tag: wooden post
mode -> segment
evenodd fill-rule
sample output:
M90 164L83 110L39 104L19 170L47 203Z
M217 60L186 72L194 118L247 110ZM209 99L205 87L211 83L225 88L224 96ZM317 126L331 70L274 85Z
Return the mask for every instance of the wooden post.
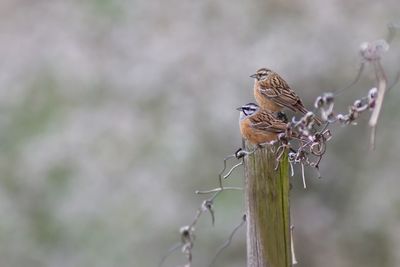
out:
M244 160L247 225L247 267L285 267L292 266L291 251L290 222L289 197L289 164L286 152L282 157L279 168L275 171L276 161L276 155L272 152L270 147L257 149L253 154L246 156ZM254 147L246 143L246 151L252 151Z

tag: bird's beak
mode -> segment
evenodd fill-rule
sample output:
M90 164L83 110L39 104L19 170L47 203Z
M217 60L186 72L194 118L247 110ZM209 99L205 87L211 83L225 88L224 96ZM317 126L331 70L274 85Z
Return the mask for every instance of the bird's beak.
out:
M241 111L243 110L243 107L240 107L236 108L236 110Z
M257 74L252 74L254 75L250 75L251 78L257 78Z

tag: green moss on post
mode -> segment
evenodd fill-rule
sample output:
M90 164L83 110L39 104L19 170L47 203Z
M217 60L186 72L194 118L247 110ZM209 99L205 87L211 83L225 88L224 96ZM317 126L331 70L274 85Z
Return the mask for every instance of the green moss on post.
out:
M284 267L291 266L290 210L289 203L289 166L287 153L284 154L277 170L275 170L276 162L276 156L269 147L262 149L257 149L255 153L245 157L244 161L245 173L245 182L247 225L247 267L262 267L266 266L275 267ZM246 151L253 151L253 146L246 144Z

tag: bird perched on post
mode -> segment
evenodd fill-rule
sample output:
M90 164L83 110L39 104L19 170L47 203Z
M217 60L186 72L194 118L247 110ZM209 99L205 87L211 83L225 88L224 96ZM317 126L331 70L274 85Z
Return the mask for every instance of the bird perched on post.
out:
M287 124L282 120L275 117L272 113L267 110L260 108L257 104L253 103L249 103L236 109L240 111L239 121L241 136L248 141L253 144L258 145L276 140L279 133L284 133L287 129Z
M275 112L280 111L285 107L295 112L300 112L305 114L309 111L305 107L300 98L289 86L283 78L272 70L266 68L262 68L258 70L254 74L249 77L255 78L254 89L254 94L256 101L261 108L269 110L271 112ZM315 121L319 126L321 124L321 120L315 117Z

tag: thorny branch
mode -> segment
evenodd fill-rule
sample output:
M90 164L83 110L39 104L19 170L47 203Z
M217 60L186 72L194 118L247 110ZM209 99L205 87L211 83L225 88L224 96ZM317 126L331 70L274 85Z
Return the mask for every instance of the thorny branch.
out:
M226 242L222 245L221 246L217 251L217 252L211 262L209 266L213 266L215 262L218 257L223 251L225 249L230 245L235 234L246 222L246 215L243 215L242 218L241 222L235 227L229 236Z
M227 178L232 174L235 169L243 164L243 157L250 154L254 153L254 151L246 151L241 148L239 148L235 153L224 158L223 164L223 168L220 172L218 176L219 187L210 190L202 191L197 190L195 193L198 194L207 194L214 193L211 197L203 201L200 208L196 212L195 216L191 224L184 226L180 227L181 242L176 244L170 248L165 256L161 260L159 266L161 267L167 258L174 252L180 248L182 252L186 255L187 261L184 267L190 267L192 263L192 251L194 243L195 237L194 233L195 231L195 226L203 213L208 211L210 214L213 226L215 222L215 216L213 208L213 202L220 193L225 190L242 190L242 188L236 187L223 187L223 179ZM241 161L230 168L226 174L225 173L227 166L227 161L234 158ZM230 237L231 240L236 230L241 227L236 227ZM240 225L241 226L245 221L245 215ZM225 247L229 246L230 240L229 242Z
M327 148L327 143L333 136L329 127L334 124L347 125L355 125L362 112L371 111L369 123L371 130L370 146L373 150L375 143L375 137L376 129L385 94L400 81L400 70L389 86L387 76L381 62L382 55L389 50L389 43L394 39L396 30L400 28L399 24L388 24L389 32L387 38L363 43L360 47L361 62L355 79L347 86L332 93L328 92L317 97L314 104L315 109L319 112L321 118L326 123L318 128L314 121L315 113L309 112L297 120L293 117L287 125L287 130L278 136L278 140L260 146L268 145L271 150L274 144L278 144L276 152L276 168L278 168L280 160L285 152L288 151L288 157L291 168L291 176L295 175L293 164L300 164L303 184L306 189L305 166L314 167L320 178L319 165ZM192 263L192 253L195 237L195 226L204 212L209 212L214 226L215 216L213 208L213 201L223 190L242 190L242 188L234 187L223 187L223 180L229 177L235 169L243 164L243 157L253 153L257 148L252 151L246 151L241 148L234 153L223 159L223 168L218 176L219 187L210 190L196 191L196 194L214 194L209 198L203 201L191 224L184 226L180 228L181 241L170 248L167 254L163 257L159 266L161 266L169 255L180 248L188 260L184 267L190 267ZM367 95L355 100L349 107L347 112L339 113L334 110L335 97L354 86L360 78L367 64L372 64L376 78L376 85L369 90ZM229 246L235 233L246 222L246 215L244 215L242 221L232 232L228 239L220 248L211 262L211 267L216 259L225 248ZM232 159L241 160L226 172L227 162ZM294 253L292 240L292 259L293 265L297 263ZM291 226L291 236L293 230L293 226Z
M337 123L343 125L356 124L357 120L364 111L372 111L369 122L371 129L370 147L373 149L375 144L375 134L379 116L387 89L388 80L384 69L381 62L382 55L389 50L389 45L387 41L381 39L370 42L363 43L360 47L360 53L362 60L359 70L355 79L350 85L334 93L326 93L316 98L314 106L320 114L322 119L326 124L319 130L312 119L317 115L310 111L298 120L294 118L288 124L286 132L279 135L278 140L279 146L276 152L277 158L277 168L282 155L285 150L289 149L289 160L291 168L291 173L293 177L293 164L300 164L304 189L306 185L304 172L305 166L310 166L315 168L319 176L319 164L326 151L327 143L332 137L332 133L328 126ZM347 113L339 113L334 110L335 98L339 93L355 85L359 79L364 69L365 64L372 64L376 78L376 86L369 90L367 95L354 101L349 107ZM389 88L393 88L400 78L400 71L394 81ZM390 35L390 41L394 38ZM396 26L392 25L391 30Z
M365 63L363 62L361 62L361 63L356 76L354 80L348 85L345 87L335 91L335 95L338 95L343 92L346 91L352 87L358 82L361 77L362 74L365 67Z

